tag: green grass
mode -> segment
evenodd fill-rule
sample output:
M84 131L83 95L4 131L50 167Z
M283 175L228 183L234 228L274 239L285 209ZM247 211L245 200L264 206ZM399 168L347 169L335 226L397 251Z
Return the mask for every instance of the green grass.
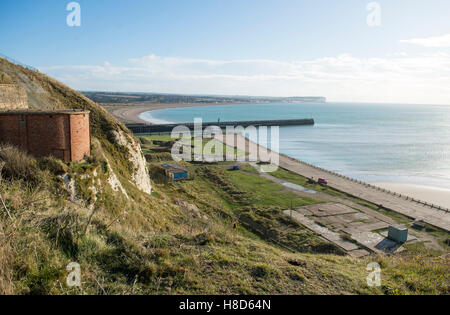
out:
M247 172L250 173L257 175L259 175L259 171L252 166L250 165L241 165L240 167L241 171Z
M313 204L320 203L320 202L309 197L301 197L293 192L289 192L286 188L267 179L261 177L256 174L251 174L240 171L235 171L233 172L229 172L231 182L245 191L251 196L251 204L257 206L275 206L284 209L288 209L292 206L297 207Z
M211 194L211 188L213 188L220 200L213 203L220 205L229 210L224 212L248 230L265 240L290 251L333 253L342 254L342 251L335 246L327 242L283 214L283 210L292 206L300 206L319 202L311 198L303 198L290 192L285 191L284 187L265 179L254 173L243 170L239 171L229 171L219 166L211 166L207 167L198 167L194 182L188 183L189 187L193 187L205 194ZM199 189L200 185L204 185L212 182L212 187L204 189ZM187 186L185 184L179 183L179 185Z
M379 206L367 201L360 199L339 191L328 186L317 184L309 184L306 178L302 176L283 169L279 169L275 172L271 173L271 175L277 178L288 181L292 183L300 185L304 187L325 193L329 195L349 200L363 206L379 212L393 219L399 223L408 223L412 221L411 219L399 213L386 209L380 209Z
M196 146L193 136L190 141L188 140L187 144L191 146L192 154L199 155L205 153L205 148L207 145L211 152L209 152L213 155L220 153L219 148L223 151L221 156L227 154L227 149L231 151L236 157L243 157L249 154L245 152L236 148L232 148L215 139L202 139L201 146ZM171 147L166 148L159 145L148 143L151 141L167 141L165 142L178 141L179 137L175 139L170 136L140 136L144 154L158 153L161 149L165 149L170 153Z
M167 136L139 136L139 138L143 138L153 141L151 140L162 141L169 141L178 140L173 138L169 135L165 135Z
M323 192L330 195L344 198L348 198L348 195L333 189L327 186L318 184L309 184L307 178L281 168L276 171L269 174L279 179L285 180L295 184L297 184L306 188L311 189L318 191Z

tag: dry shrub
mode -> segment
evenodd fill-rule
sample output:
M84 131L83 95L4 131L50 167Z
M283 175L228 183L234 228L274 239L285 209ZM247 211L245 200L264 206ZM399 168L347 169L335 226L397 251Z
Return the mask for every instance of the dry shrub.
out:
M29 156L24 152L20 150L16 147L9 145L0 145L0 163L4 165L1 171L1 175L4 179L9 180L22 180L31 184L35 186L44 181L45 179L45 175L43 171L39 169L37 161Z
M38 163L39 167L43 170L47 170L56 175L62 175L68 172L68 166L65 164L60 160L53 157L48 157L41 159Z
M144 137L139 137L139 139L142 145L151 145L153 144L152 140L149 139Z
M161 153L156 153L146 154L145 157L147 161L147 162L151 163L152 162L171 161L173 161L173 159L171 153L167 152L159 152Z
M12 255L11 250L9 243L9 239L10 235L6 232L1 221L0 224L0 258L1 256L0 263L0 295L11 294L13 293L12 277L10 272L11 268Z

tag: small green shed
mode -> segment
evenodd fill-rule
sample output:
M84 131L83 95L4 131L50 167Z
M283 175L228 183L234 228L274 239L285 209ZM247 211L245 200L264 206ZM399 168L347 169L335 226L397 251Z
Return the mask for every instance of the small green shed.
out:
M400 225L396 225L394 226L389 226L388 234L388 238L398 243L404 243L407 241L408 237L408 229L404 226Z

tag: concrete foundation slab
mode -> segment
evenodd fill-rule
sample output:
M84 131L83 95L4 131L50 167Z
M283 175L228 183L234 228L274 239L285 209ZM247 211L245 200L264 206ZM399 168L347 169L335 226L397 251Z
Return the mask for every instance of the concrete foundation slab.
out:
M332 216L346 214L355 213L359 211L342 204L327 203L329 204L320 204L308 206L308 210L312 211L314 216L320 217L327 216Z
M297 211L292 211L292 215L292 218L309 229L317 233L329 241L337 245L347 251L359 249L357 245L349 241L342 239L341 235L328 229L325 227L321 226ZM290 216L291 212L290 210L286 210L283 214Z
M362 232L358 233L355 233L350 236L359 243L363 245L371 250L375 252L382 253L397 253L402 251L405 249L401 245L393 241L388 239L377 233L367 232Z

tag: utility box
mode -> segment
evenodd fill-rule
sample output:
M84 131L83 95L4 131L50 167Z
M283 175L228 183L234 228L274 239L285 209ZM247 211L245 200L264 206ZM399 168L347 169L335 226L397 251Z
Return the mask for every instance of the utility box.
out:
M394 226L389 226L388 234L388 238L398 243L404 243L407 241L408 237L408 229L405 227L400 225L396 225Z

